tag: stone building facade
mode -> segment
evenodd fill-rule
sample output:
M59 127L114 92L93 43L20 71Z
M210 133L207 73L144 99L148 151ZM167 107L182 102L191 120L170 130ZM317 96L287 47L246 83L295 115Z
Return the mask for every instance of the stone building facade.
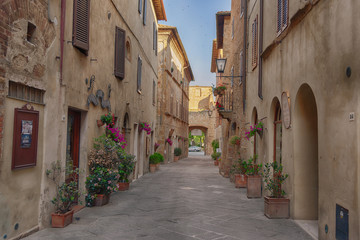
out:
M232 1L231 11L219 12L216 15L216 38L213 43L211 67L211 72L216 73L217 77L216 82L216 87L221 86L226 86L225 94L216 96L216 101L224 108L217 108L219 118L217 132L217 137L220 143L221 153L220 171L224 176L228 177L232 165L240 158L244 157L247 143L243 138L240 145L232 145L228 143L232 136L244 137L245 115L245 111L244 107L245 101L245 73L244 69L245 65L244 34L244 10L242 1ZM219 73L216 66L216 59L226 59L226 63L224 73Z
M162 0L148 0L130 1L122 0L88 1L70 0L30 1L9 0L0 3L0 42L1 46L0 65L0 155L0 235L9 238L23 235L49 225L53 207L50 201L54 194L54 187L46 177L45 173L51 163L60 160L64 168L68 155L81 171L79 178L79 188L83 193L87 171L87 158L95 137L104 133L104 127L98 127L96 122L104 113L112 112L117 118L115 126L121 128L126 136L128 152L136 156L136 169L133 177L138 178L148 172L148 156L153 150L156 121L156 101L158 70L158 55L157 42L158 20L167 20ZM16 136L19 118L23 127L25 123L17 112L33 111L37 111L38 121L28 122L32 126L33 134L37 133L37 142L34 137L28 146L37 143L35 161L28 164L17 163L13 158L17 148ZM137 130L141 122L148 122L153 130L149 136ZM21 134L21 148L26 148Z
M158 35L159 62L157 92L157 114L156 141L159 145L158 152L164 155L165 159L165 163L172 162L174 155L174 148L178 147L182 149L182 153L181 158L186 157L188 153L188 141L189 121L188 117L189 109L189 83L194 80L193 74L191 68L186 52L176 28L171 26L160 25ZM166 140L171 140L171 144Z
M248 36L246 97L246 121L252 125L261 120L264 124L263 136L257 135L248 149L247 156L257 154L261 163L276 161L282 163L283 169L289 176L285 183L284 188L290 201L290 215L293 219L310 221L316 229L314 235L321 239L346 239L360 239L360 202L359 198L360 192L358 186L360 181L359 160L359 120L355 117L359 112L359 100L358 96L360 74L359 61L355 54L359 49L360 29L358 25L359 17L360 1L348 1L342 4L338 1L311 1L289 0L276 4L266 1L247 0Z
M206 86L190 86L189 94L190 98L189 109L189 131L197 129L201 130L205 135L204 151L205 155L212 155L212 147L211 143L215 138L215 130L217 117L217 113L214 106L214 99L212 89L212 87Z

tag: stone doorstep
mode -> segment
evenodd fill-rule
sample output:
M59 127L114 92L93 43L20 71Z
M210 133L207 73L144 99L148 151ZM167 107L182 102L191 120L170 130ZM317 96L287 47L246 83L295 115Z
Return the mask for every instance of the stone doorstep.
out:
M296 224L311 236L314 240L318 240L318 221L316 220L293 220Z

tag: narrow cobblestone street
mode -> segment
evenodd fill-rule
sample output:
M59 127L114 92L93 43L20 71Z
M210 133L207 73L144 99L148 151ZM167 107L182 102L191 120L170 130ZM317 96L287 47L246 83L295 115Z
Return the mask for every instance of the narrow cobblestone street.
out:
M218 174L218 168L214 166L209 157L199 156L191 156L190 158L166 165L161 165L161 170L155 173L146 175L137 181L131 184L131 189L126 192L120 192L112 194L109 205L101 207L86 208L76 214L74 223L63 229L57 229L51 228L45 229L25 239L32 240L79 239L122 239L126 240L135 239L147 240L212 239L230 240L235 239L255 239L298 240L313 239L291 220L269 220L263 214L263 199L247 199L245 189L236 189L232 183Z

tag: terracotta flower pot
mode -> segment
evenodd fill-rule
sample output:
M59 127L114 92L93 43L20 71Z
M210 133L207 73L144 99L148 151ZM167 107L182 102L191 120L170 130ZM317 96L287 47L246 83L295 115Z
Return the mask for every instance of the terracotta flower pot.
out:
M264 197L264 215L269 218L289 218L290 214L289 215L290 209L290 200L287 198L278 198Z
M62 228L72 223L73 219L73 216L74 210L72 210L64 214L60 214L54 213L51 214L52 220L51 219L52 227L55 228Z
M156 171L156 164L150 164L150 172L153 173Z
M261 190L262 180L260 175L248 175L247 178L247 197L250 198L260 198L262 193L261 194Z
M235 187L238 188L246 188L247 186L247 175L243 174L236 174L235 177Z
M130 183L128 182L119 182L117 183L118 191L125 191L129 189L129 187Z
M156 170L159 170L160 168L160 163L157 163L156 166Z
M94 202L94 206L101 206L105 205L109 203L110 195L102 194L97 194L97 196Z
M219 161L217 160L214 161L214 166L219 166Z
M174 162L177 162L179 160L179 156L174 156Z

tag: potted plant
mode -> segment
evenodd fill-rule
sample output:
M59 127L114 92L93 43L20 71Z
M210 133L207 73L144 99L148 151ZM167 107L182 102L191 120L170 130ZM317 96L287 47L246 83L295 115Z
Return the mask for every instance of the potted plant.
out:
M220 154L221 153L215 152L211 154L211 156L214 161L214 165L217 166L219 165L219 157L222 155Z
M153 153L157 156L158 160L156 166L156 170L159 170L160 168L160 164L164 162L164 158L162 154L158 153Z
M216 108L219 110L224 110L224 106L218 102L216 102Z
M261 170L262 166L262 164L256 164L257 155L253 156L255 157L250 157L247 162L247 168L246 172L247 178L247 197L250 198L260 198L261 196L261 175L259 174Z
M155 172L157 167L155 166L160 163L160 160L158 154L160 153L155 153L151 155L150 156L149 158L150 172L153 173Z
M275 161L271 163L266 163L262 174L264 178L265 188L267 190L270 192L270 196L264 197L264 214L269 218L289 218L289 214L290 200L284 197L286 193L282 189L282 185L284 181L288 178L288 174L283 174L283 166Z
M166 141L171 147L173 143L170 137L166 139Z
M261 136L262 136L264 126L262 125L264 125L260 120L260 122L254 125L255 126L250 126L250 130L249 131L245 133L245 137L249 140L252 137L257 133Z
M118 181L117 185L118 191L124 191L129 189L130 182L129 181L129 177L133 171L135 166L135 160L134 162L135 157L136 156L125 153L118 152L119 161L118 166L118 175L119 173Z
M180 156L182 152L181 148L178 148L178 147L174 149L174 156L175 154L174 161L177 162L178 161Z
M235 135L231 137L229 141L230 144L235 145L240 145L241 138L239 136L235 136Z
M100 120L102 123L107 125L108 126L113 126L115 123L115 118L114 114L111 114L110 112L106 114L101 116L100 119ZM99 123L98 121L98 125L99 127Z
M141 122L139 126L139 131L141 132L143 130L148 134L146 135L150 135L152 130L151 129L149 123L145 122Z
M78 185L77 181L63 182L60 181L63 172L65 172L65 175L69 177L70 175L73 179L77 179L79 172L77 168L74 169L72 165L70 160L67 161L67 166L64 170L61 166L61 161L53 162L51 165L51 169L46 170L46 176L55 184L56 188L56 193L55 197L51 201L55 208L55 212L51 214L52 220L51 219L52 227L57 228L62 228L72 223L74 210L70 209L80 196L80 193L78 189Z
M238 188L246 188L247 186L247 177L246 173L248 168L248 164L245 160L241 159L239 159L237 165L237 174L235 174L235 187Z
M104 205L108 203L110 197L110 193L116 189L116 185L118 177L118 173L116 169L116 164L118 160L118 151L122 151L123 146L118 142L115 141L108 135L105 134L95 139L94 147L91 150L89 156L89 163L88 161L90 175L86 179L86 188L88 191L86 198L86 202L87 206L100 206Z
M214 89L217 91L218 95L222 96L223 95L224 95L226 88L225 86L221 85L220 85Z

